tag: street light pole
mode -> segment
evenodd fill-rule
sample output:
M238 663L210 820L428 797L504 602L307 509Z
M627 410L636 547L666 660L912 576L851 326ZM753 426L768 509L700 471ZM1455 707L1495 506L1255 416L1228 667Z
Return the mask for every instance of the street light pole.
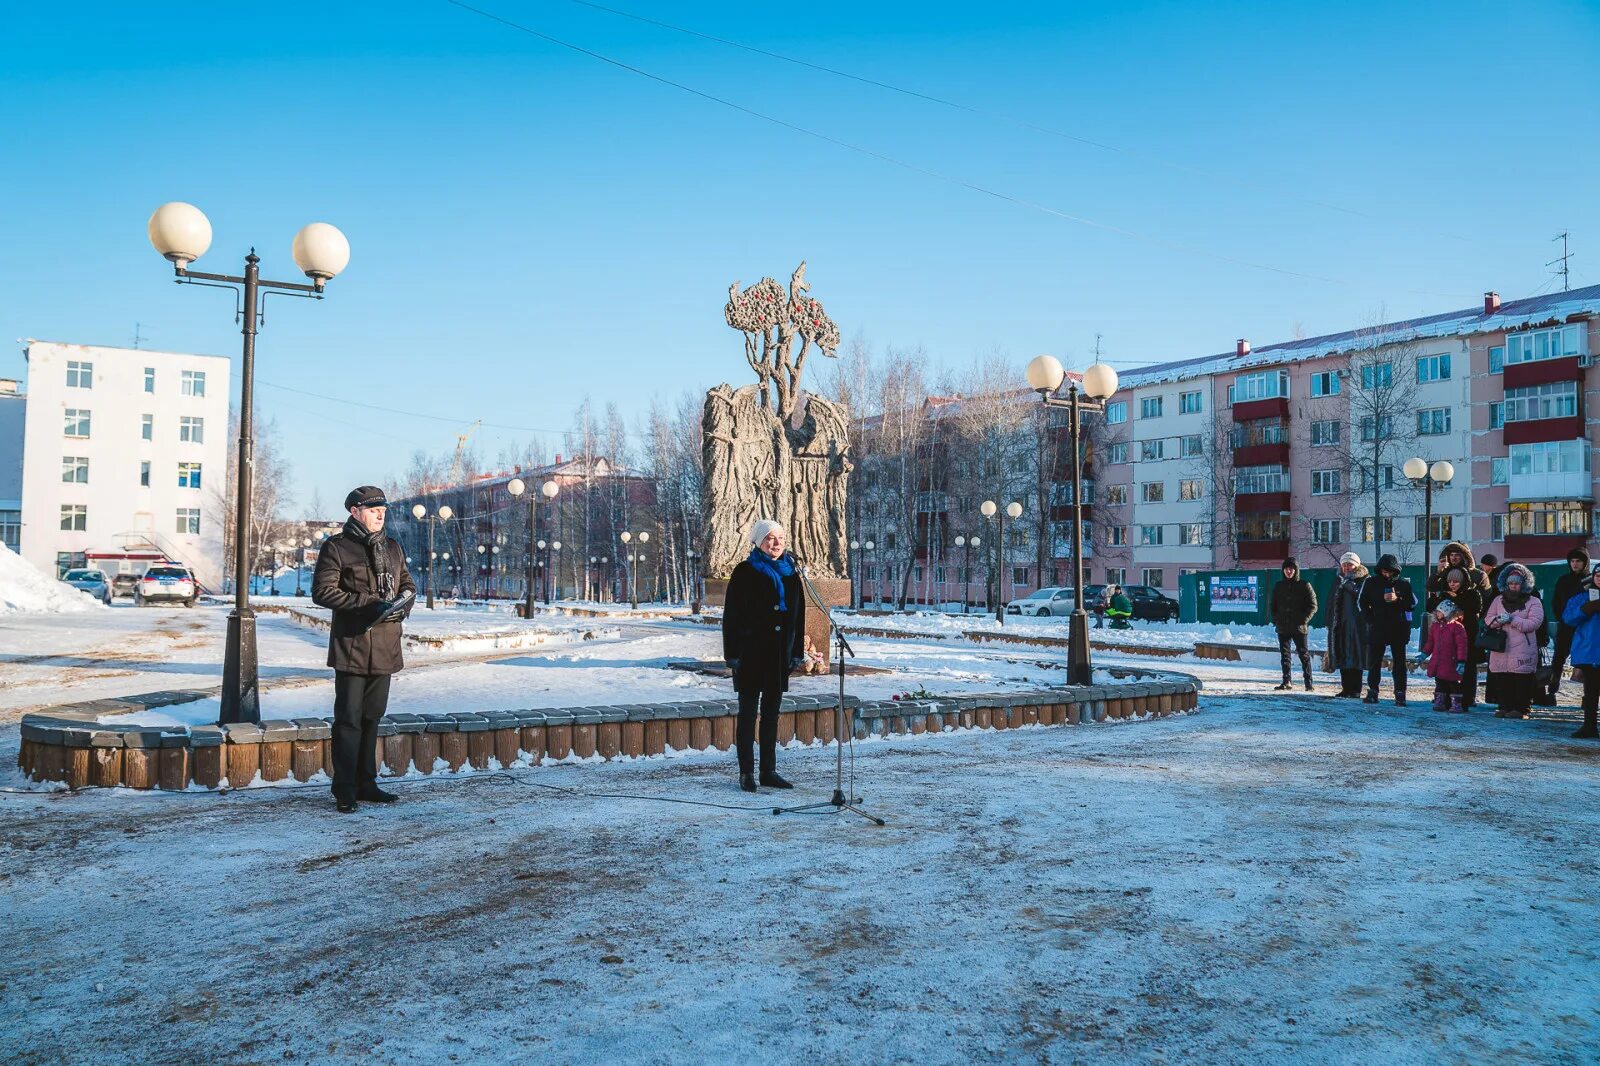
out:
M169 202L157 208L147 223L148 237L157 251L174 265L177 283L243 290L240 310L243 339L241 374L240 429L237 456L235 531L235 606L228 616L219 720L223 723L254 723L260 720L258 661L254 614L249 604L249 539L253 485L253 382L256 333L262 320L262 299L271 292L321 300L326 283L348 265L349 244L337 229L325 223L311 223L295 234L291 256L312 283L262 281L253 247L246 257L243 276L195 272L187 268L210 248L213 229L202 211L187 202Z
M955 542L956 546L963 549L963 577L964 581L963 600L963 615L968 614L968 601L970 597L970 557L972 541L963 535L957 535Z
M528 496L528 517L527 550L525 574L524 618L533 618L536 594L536 559L535 550L536 528L536 510L538 497L542 495L545 499L553 499L559 492L559 483L549 479L541 485L537 493L528 491L529 487L521 478L512 478L506 485L508 492L514 497L521 497L526 491Z
M1091 685L1092 668L1087 619L1084 603L1084 576L1082 558L1082 523L1081 498L1082 492L1081 411L1104 411L1104 404L1117 390L1117 376L1113 368L1097 362L1082 375L1083 394L1088 399L1080 399L1078 382L1070 382L1067 400L1061 400L1055 395L1066 378L1065 370L1053 356L1041 355L1029 363L1026 373L1029 387L1040 394L1041 400L1048 408L1067 408L1069 412L1069 444L1071 455L1073 495L1073 515L1072 538L1075 580L1074 607L1070 622L1068 680L1070 684Z
M440 506L434 514L429 514L423 504L417 503L410 509L414 519L427 522L428 532L428 575L426 603L427 608L431 610L435 607L436 564L438 556L435 550L435 527L439 521L448 521L453 515L453 510L447 505Z
M996 580L997 586L994 608L998 622L1003 626L1005 621L1004 616L1007 599L998 583L1004 579L1005 561L1003 554L1005 541L1004 534L1005 517L1015 519L1021 516L1023 508L1020 503L1014 501L1001 508L993 500L985 500L980 506L980 512L986 517L996 517L998 523Z
M1455 474L1453 464L1446 460L1438 460L1431 463L1420 457L1412 457L1403 464L1402 472L1414 485L1420 482L1425 493L1424 526L1424 554L1422 567L1425 587L1429 572L1428 568L1432 565L1431 542L1432 495L1435 482L1442 486L1450 482ZM1419 633L1424 638L1430 621L1428 612L1423 612Z

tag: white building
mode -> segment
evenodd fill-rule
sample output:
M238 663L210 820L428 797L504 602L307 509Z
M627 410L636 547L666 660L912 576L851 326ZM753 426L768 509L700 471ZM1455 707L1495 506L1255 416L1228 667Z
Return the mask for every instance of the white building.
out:
M0 378L0 542L14 552L20 552L22 478L23 466L22 462L26 401L16 380Z
M221 589L231 362L226 358L29 340L25 349L28 371L21 499L21 554L43 572L59 572L73 566L97 565L109 574L140 570L164 557L189 566L206 588Z

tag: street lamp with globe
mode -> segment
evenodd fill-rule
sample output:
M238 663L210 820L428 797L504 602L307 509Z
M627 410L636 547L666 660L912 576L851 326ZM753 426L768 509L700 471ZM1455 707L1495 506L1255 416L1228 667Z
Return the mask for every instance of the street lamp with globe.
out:
M536 534L536 510L538 498L553 499L560 491L559 483L552 479L544 482L537 493L528 492L528 485L521 478L513 478L507 484L507 491L514 497L528 496L528 524L527 539L528 549L526 563L524 609L524 617L532 618L534 610L536 579L535 574L536 564L534 545Z
M1004 626L1004 615L1007 598L1004 594L1003 580L1005 567L1004 550L1005 539L1004 534L1005 519L1009 517L1013 520L1020 517L1023 512L1022 504L1014 501L1001 508L992 500L984 500L980 506L980 511L985 518L996 518L998 527L998 533L996 546L997 562L994 573L994 582L996 586L996 593L994 605L997 621Z
M453 515L453 510L447 505L439 506L435 512L430 514L422 503L416 503L411 509L412 516L419 521L426 521L428 528L428 542L429 560L426 605L429 610L434 609L436 574L436 564L439 557L435 549L435 528L439 522L448 521ZM448 560L448 552L444 556Z

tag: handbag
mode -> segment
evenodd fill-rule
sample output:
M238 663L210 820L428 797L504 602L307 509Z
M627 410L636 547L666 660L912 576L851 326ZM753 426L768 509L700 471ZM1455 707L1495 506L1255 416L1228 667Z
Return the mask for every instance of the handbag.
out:
M1507 647L1507 635L1503 629L1496 629L1489 626L1485 623L1480 623L1479 629L1474 640L1474 646L1481 650L1493 652L1505 652Z

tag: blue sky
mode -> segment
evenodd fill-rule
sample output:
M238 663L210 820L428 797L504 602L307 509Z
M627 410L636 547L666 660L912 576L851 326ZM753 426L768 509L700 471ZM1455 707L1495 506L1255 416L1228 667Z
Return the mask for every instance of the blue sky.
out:
M1108 356L1132 365L1352 327L1372 319L1472 306L1489 287L1513 298L1549 287L1554 233L1573 232L1575 285L1600 283L1600 141L1587 129L1600 101L1600 7L1589 3L958 5L911 3L768 5L612 0L619 8L902 86L1058 132L1041 132L793 66L562 0L474 0L483 9L742 105L922 168L1128 232L1085 226L849 151L567 51L440 1L213 9L118 4L30 5L6 16L13 47L0 71L0 192L8 209L0 266L0 331L10 336L128 345L138 322L147 347L238 354L227 294L175 286L143 235L150 210L171 198L196 202L212 219L216 241L199 268L232 272L253 242L270 277L294 278L288 242L305 221L336 223L352 241L352 263L323 303L271 303L258 354L260 416L277 418L305 503L403 468L413 447L442 452L471 419L560 430L585 394L637 416L652 399L743 377L739 341L720 317L728 283L786 276L799 259L845 336L925 349L935 366L957 367L994 348L1022 363L1044 350L1078 366L1100 332ZM273 385L460 419L460 424L372 414ZM524 433L482 430L476 441L488 456ZM18 345L0 355L0 377L24 375Z

